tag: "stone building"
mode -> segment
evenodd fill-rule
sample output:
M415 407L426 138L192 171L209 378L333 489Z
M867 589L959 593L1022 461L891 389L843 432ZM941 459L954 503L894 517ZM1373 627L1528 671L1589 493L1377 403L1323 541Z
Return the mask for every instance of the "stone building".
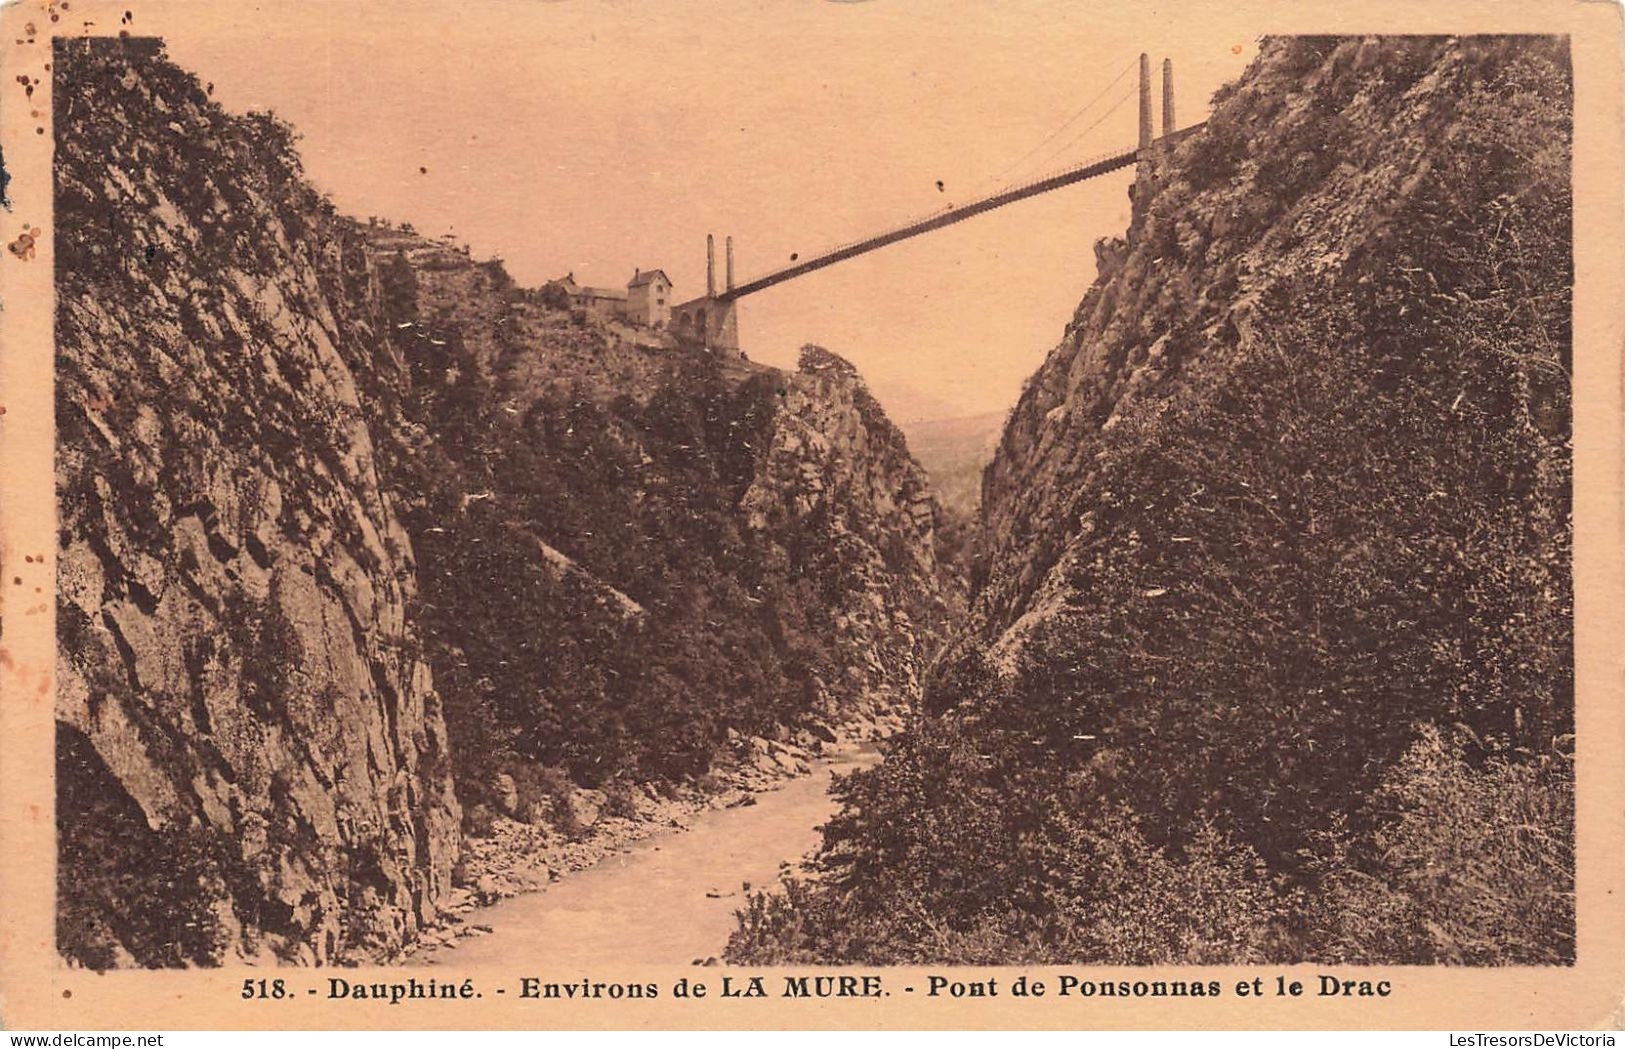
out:
M619 289L588 286L578 286L571 296L572 306L585 310L589 315L607 319L622 319L625 315L627 303L627 292Z
M671 316L670 295L673 284L661 269L636 271L627 287L625 317L629 323L652 328L664 328L669 324Z
M625 290L583 285L577 283L572 273L548 282L543 289L558 289L567 297L570 307L602 319L615 320L646 327L663 328L669 324L671 314L670 297L672 282L661 269L637 270Z

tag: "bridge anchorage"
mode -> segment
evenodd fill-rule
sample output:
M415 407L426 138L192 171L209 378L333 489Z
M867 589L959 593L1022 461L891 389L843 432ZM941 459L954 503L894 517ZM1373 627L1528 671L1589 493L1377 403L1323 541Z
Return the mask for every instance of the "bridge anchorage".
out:
M1154 137L1151 80L1149 55L1139 55L1139 132L1136 147L1103 155L991 193L966 204L954 206L903 223L888 230L822 252L805 260L792 256L790 264L736 286L732 236L725 238L725 283L720 291L716 283L715 237L707 234L707 286L705 296L672 306L670 327L680 334L702 341L708 348L738 350L738 299L904 239L919 236L1025 199L1134 166L1138 169L1130 193L1133 203L1132 224L1138 224L1153 187L1156 162L1175 143L1204 126L1204 121L1176 131L1171 59L1164 59L1162 70L1162 135ZM1095 121L1099 123L1129 97L1125 95Z

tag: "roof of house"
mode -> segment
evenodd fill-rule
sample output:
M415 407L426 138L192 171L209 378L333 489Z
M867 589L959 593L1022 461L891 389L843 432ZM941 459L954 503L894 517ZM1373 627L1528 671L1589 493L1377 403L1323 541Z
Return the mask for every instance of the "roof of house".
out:
M622 289L616 289L587 286L581 286L579 290L580 294L590 298L600 298L623 299L627 298L627 292Z
M638 286L652 282L657 276L668 285L672 283L669 277L660 269L638 270L628 285L629 288Z

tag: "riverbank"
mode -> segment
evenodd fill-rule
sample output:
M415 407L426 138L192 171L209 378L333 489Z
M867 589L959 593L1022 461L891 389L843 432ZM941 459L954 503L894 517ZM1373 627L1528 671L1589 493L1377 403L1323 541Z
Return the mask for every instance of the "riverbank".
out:
M469 839L465 847L465 886L455 890L438 926L429 929L401 960L408 964L469 963L511 957L598 960L613 958L685 963L719 957L747 888L774 883L782 868L795 865L818 843L818 828L836 809L827 789L834 774L870 765L880 756L875 740L896 727L879 723L860 740L786 742L753 738L737 740L737 763L717 773L711 791L690 788L671 798L644 791L634 797L635 815L600 815L587 835L572 841L547 825L502 818L494 821L489 836Z

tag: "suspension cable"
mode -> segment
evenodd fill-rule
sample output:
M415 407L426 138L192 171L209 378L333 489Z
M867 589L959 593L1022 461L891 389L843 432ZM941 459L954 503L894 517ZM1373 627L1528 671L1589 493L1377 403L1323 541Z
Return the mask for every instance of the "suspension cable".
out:
M1042 164L1048 164L1084 139L1088 134L1099 126L1121 108L1124 103L1135 94L1135 89L1132 84L1129 89L1095 120L1058 149L1047 156Z
M1030 149L1025 154L994 177L994 183L1000 183L1051 142L1099 101L1125 76L1139 59L1133 58L1119 71L1115 77L1083 106L1064 121Z

